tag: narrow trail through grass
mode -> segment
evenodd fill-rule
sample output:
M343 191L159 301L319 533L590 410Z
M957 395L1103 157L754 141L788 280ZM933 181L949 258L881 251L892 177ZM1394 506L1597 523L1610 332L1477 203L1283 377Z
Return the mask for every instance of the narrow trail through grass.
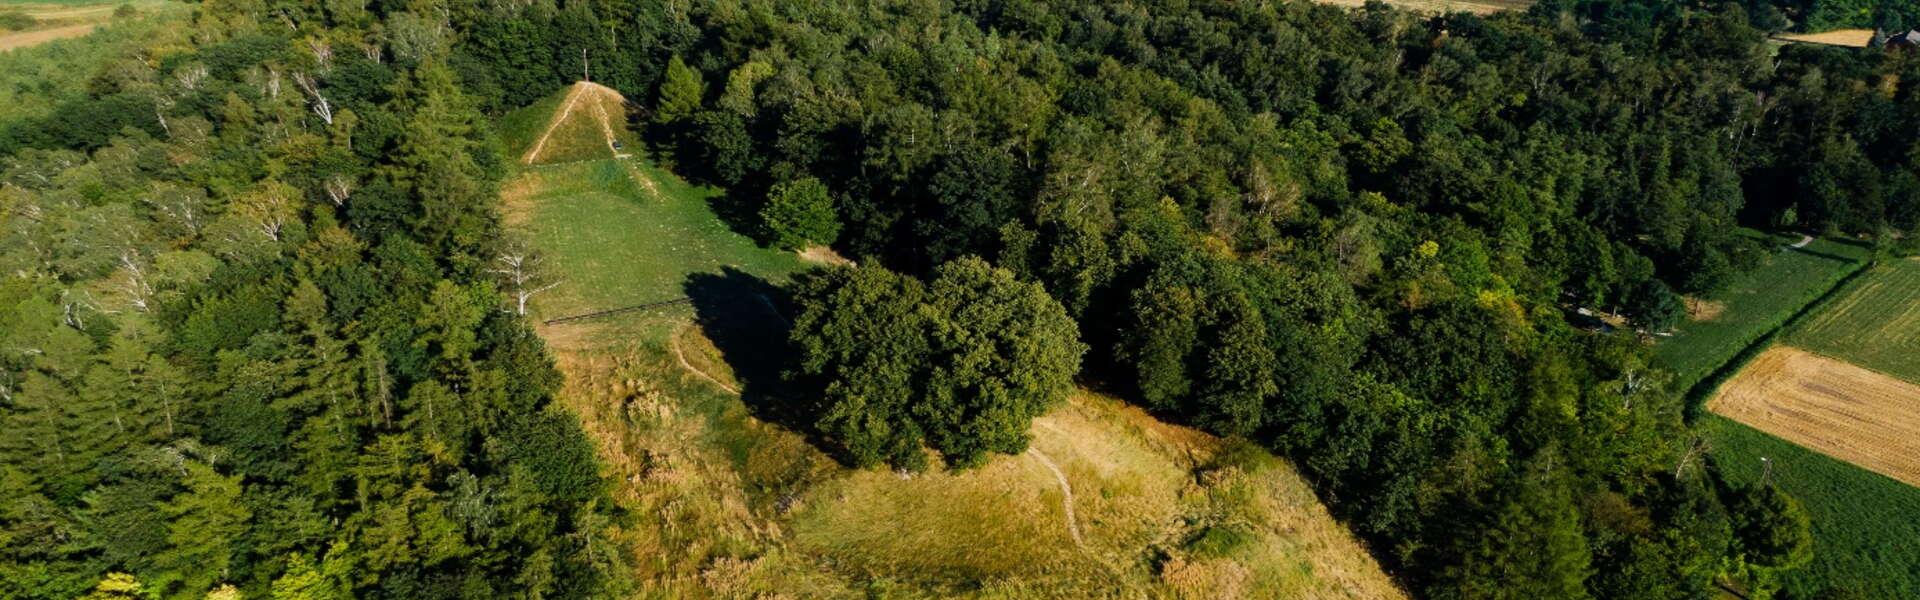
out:
M1064 473L1053 460L1042 451L1037 448L1029 446L1029 454L1050 471L1056 479L1063 495L1062 502L1066 526L1075 546L1084 548L1085 542L1079 527L1075 511L1072 487Z

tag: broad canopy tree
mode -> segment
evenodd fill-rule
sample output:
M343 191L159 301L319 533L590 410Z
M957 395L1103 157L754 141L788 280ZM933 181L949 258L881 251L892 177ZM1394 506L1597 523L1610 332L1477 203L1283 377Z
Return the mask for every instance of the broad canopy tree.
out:
M864 467L884 463L909 470L926 467L926 449L936 450L951 467L980 465L990 453L1018 453L1027 447L1029 422L1068 395L1084 349L1075 325L1062 308L1036 284L1015 279L1012 273L970 256L936 267L932 281L925 284L875 265L833 269L807 276L793 287L800 310L791 339L799 355L799 367L789 376L805 390L821 398L815 427L838 442L853 463Z

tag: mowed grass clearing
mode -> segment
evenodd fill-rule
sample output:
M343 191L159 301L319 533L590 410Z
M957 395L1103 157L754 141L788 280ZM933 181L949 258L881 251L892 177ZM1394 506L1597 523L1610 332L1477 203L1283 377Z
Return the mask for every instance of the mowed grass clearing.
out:
M720 274L730 267L776 282L805 266L795 254L760 248L753 240L730 230L713 212L707 201L716 191L694 186L649 165L606 159L524 169L503 187L504 210L509 227L526 232L545 254L549 265L563 283L534 304L535 317L548 319L686 297L687 278L696 273ZM651 177L652 187L644 187L635 177Z
M1525 10L1533 4L1533 0L1384 0L1388 4L1404 10L1431 13L1444 13L1465 12L1483 15L1510 10ZM1317 0L1323 3L1348 7L1363 7L1368 0Z
M1789 335L1788 340L1794 345L1914 382L1920 382L1920 259L1884 260Z
M1785 574L1787 588L1796 597L1812 598L1831 587L1853 592L1857 598L1920 598L1920 489L1805 448L1717 415L1705 414L1697 424L1711 442L1716 465L1731 482L1748 483L1758 480L1765 470L1762 457L1772 462L1770 480L1802 503L1810 514L1816 554L1811 565Z
M1671 336L1660 340L1655 349L1655 360L1673 372L1675 389L1688 390L1761 338L1775 330L1794 314L1823 295L1855 269L1865 257L1865 251L1857 246L1829 240L1816 240L1804 248L1795 249L1782 246L1770 252L1761 265L1738 277L1725 289L1704 300L1719 307L1709 320L1687 320ZM1777 243L1782 241L1778 238L1768 238Z

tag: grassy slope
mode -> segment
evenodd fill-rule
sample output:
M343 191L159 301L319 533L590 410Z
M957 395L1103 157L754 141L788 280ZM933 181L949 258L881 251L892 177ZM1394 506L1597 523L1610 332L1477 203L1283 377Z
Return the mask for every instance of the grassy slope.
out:
M634 562L641 590L665 597L784 594L796 597L948 597L1172 596L1211 597L1236 590L1248 597L1401 597L1371 558L1327 513L1289 464L1258 451L1222 453L1219 439L1163 424L1117 401L1084 395L1035 422L1035 453L997 458L978 470L900 478L886 472L846 470L790 429L761 421L732 389L741 386L726 353L709 339L697 307L676 306L542 328L568 378L560 400L578 414L598 445L619 504L631 514L614 535ZM725 227L704 201L714 191L689 185L637 158L522 168L504 188L508 225L530 233L568 283L535 301L539 313L549 316L671 298L687 280L731 266L748 276L777 281L805 266L792 254L763 249ZM552 98L503 118L499 133L509 153L523 152L558 103ZM1067 530L1061 487L1037 454L1053 460L1071 483L1084 547L1076 547ZM770 310L726 315L745 329L778 330Z
M1881 263L1787 337L1790 344L1914 382L1920 382L1920 260L1891 260Z
M1865 598L1920 598L1920 489L1820 454L1710 413L1699 420L1703 432L1712 440L1716 461L1733 482L1751 481L1762 474L1761 456L1773 461L1772 481L1802 502L1811 515L1816 546L1814 564L1788 575L1788 587L1805 597L1830 585L1853 590Z
M1771 253L1764 264L1738 277L1724 290L1707 299L1724 304L1724 311L1713 320L1684 323L1672 337L1659 341L1655 355L1657 361L1675 373L1675 389L1689 389L1762 336L1776 328L1788 317L1829 290L1864 257L1865 251L1856 246L1828 240L1816 240L1804 249L1784 249Z

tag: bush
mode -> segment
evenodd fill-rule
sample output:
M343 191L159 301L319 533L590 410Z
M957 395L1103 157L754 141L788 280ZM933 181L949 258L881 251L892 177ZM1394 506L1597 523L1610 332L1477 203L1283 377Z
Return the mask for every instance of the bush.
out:
M26 14L16 11L0 11L0 31L19 31L31 28L37 24L37 20Z

